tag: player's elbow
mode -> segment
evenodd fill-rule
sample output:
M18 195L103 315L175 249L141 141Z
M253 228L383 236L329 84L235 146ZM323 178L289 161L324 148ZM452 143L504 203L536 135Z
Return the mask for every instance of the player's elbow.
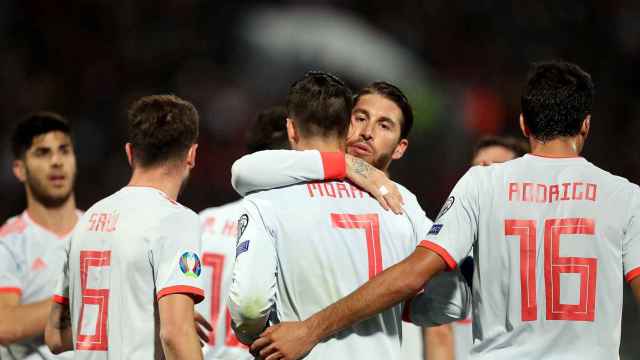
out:
M50 326L46 326L44 335L45 343L51 352L56 355L61 353L65 351L64 347L61 340L61 335L59 331L54 329Z
M415 273L411 273L406 276L402 278L398 285L406 294L410 295L414 295L418 293L423 290L424 285L425 281L422 277Z
M188 343L191 337L193 331L195 331L195 324L186 321L182 322L177 322L167 323L161 324L159 335L160 339L164 345L170 348L176 348L181 345L179 344Z

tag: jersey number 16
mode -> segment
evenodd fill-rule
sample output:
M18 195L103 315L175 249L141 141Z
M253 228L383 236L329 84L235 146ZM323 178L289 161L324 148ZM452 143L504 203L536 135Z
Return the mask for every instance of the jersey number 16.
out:
M564 218L562 219L547 219L544 223L544 276L546 307L546 320L594 321L596 292L597 258L569 257L559 255L560 241L561 235L595 235L595 223L592 219L580 218ZM536 268L536 220L519 220L509 219L504 222L505 236L518 236L520 240L520 276L522 305L521 312L522 321L537 321ZM560 275L568 273L580 275L579 298L578 304L560 304Z

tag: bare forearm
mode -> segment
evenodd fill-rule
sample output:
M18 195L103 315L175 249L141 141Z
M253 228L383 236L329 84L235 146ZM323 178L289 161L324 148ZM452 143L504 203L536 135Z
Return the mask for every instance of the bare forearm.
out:
M45 342L51 351L55 354L67 351L73 350L72 334L71 329L71 320L70 311L68 305L53 303L51 309L48 322L45 331Z
M355 323L366 319L394 305L415 295L434 274L444 269L445 265L441 258L430 251L419 248L408 258L388 269L368 282L353 293L313 316L305 321L312 330L314 340L319 341Z
M640 277L637 277L633 280L632 280L630 284L636 300L637 304L640 305Z
M424 329L425 341L425 360L454 360L454 355L453 330L451 324L441 325L441 326L426 328Z
M5 306L0 309L0 317L3 321L0 321L0 345L4 345L35 336L43 335L51 305L51 300L44 300L35 303L27 304L21 304L10 306Z
M160 338L165 354L165 358L170 360L177 359L198 360L202 359L202 353L194 319L194 301L189 295L178 293L168 295L161 298L158 303L160 322Z
M203 358L197 334L194 328L186 328L179 332L177 331L161 336L161 338L166 360L179 360L183 359L192 360L199 360Z

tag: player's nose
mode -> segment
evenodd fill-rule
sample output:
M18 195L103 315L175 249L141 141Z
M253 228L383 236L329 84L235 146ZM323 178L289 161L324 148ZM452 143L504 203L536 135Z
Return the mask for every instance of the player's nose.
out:
M364 126L362 130L360 136L365 140L369 140L373 138L373 133L371 124L366 124L368 125Z

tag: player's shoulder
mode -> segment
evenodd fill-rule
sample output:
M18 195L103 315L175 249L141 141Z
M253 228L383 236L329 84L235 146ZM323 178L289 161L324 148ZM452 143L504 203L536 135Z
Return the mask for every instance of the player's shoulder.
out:
M23 240L25 237L28 224L23 217L22 213L21 215L17 215L10 218L0 227L0 241L6 244Z
M212 207L207 208L199 212L199 216L201 220L213 217L225 216L228 214L232 214L241 211L242 205L242 201L241 199L220 206Z
M396 182L394 182L398 189L402 197L404 202L404 206L405 210L409 210L412 212L416 212L424 214L424 211L419 203L417 198L415 194L404 186Z
M586 162L589 164L590 168L596 175L604 180L608 183L624 188L628 190L635 191L638 189L638 185L633 183L626 178L612 173L593 164L589 162Z
M301 183L285 186L264 190L251 193L244 197L243 201L270 203L270 202L280 200L284 197L299 196L303 190L306 194L308 184L312 184L310 181Z
M393 182L397 187L405 202L405 203L408 201L417 203L417 198L414 193L401 184L397 182Z

